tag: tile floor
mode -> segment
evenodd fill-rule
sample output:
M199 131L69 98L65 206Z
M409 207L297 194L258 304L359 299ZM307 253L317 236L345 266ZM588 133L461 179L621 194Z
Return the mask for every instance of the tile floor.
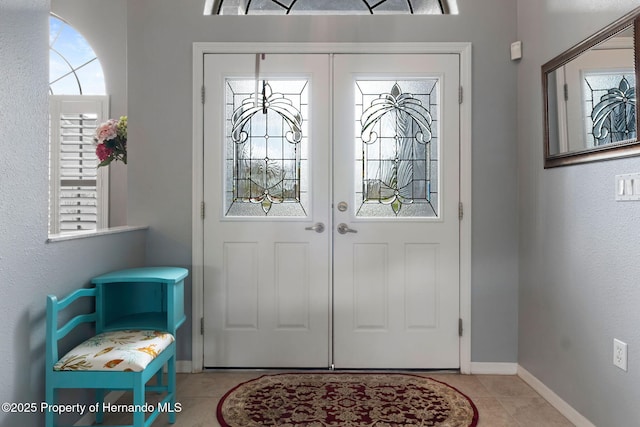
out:
M479 375L461 375L453 373L417 373L446 383L456 388L471 398L479 411L479 427L557 427L574 426L569 421L517 376ZM178 374L177 383L177 400L182 406L182 411L177 414L176 423L172 425L168 423L167 414L161 414L152 427L219 427L216 417L216 409L219 399L231 388L240 383L271 372L259 371L209 371L198 374ZM107 414L103 425L128 423L131 419L117 414ZM130 396L124 395L118 403L130 402Z

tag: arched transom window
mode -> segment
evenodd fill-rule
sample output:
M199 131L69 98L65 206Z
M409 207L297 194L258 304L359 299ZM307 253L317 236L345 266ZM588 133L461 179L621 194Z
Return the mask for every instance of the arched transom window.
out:
M455 0L206 0L204 15L283 15L296 14L300 15L309 14L457 14L457 6Z

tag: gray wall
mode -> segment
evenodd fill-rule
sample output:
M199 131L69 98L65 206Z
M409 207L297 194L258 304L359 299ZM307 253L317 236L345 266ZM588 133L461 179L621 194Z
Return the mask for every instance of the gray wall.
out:
M460 13L456 16L375 16L203 17L203 0L136 0L128 3L128 38L130 146L128 217L130 223L146 223L150 225L147 255L150 264L178 263L188 266L191 261L192 115L192 42L216 42L377 42L471 41L473 45L473 182L472 362L517 362L518 261L516 135L516 65L510 61L509 46L516 36L516 3L512 0L458 0ZM186 324L179 337L179 359L191 359L190 325Z
M637 6L637 0L587 2L576 0L537 2L522 0L518 3L518 37L522 40L524 56L518 70L518 106L520 249L519 363L597 426L622 427L637 425L640 418L640 361L637 350L640 346L639 310L640 304L640 242L640 202L614 202L614 175L640 171L640 157L544 170L542 159L543 128L542 124L541 65ZM612 366L612 343L614 337L629 344L629 367L626 373Z
M51 243L47 243L48 177L48 24L49 4L48 0L0 0L0 266L0 308L2 327L0 331L0 358L2 365L0 372L0 402L41 402L44 398L44 333L45 299L47 294L63 295L75 288L88 286L91 277L111 270L142 265L145 257L145 231ZM5 427L44 425L42 414L12 414L0 412L0 426Z

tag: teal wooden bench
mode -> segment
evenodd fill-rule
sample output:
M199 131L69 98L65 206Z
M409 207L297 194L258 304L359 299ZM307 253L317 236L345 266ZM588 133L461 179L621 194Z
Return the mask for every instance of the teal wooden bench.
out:
M46 323L46 350L45 401L52 408L57 402L58 389L95 389L96 423L102 423L105 392L113 390L129 390L133 392L132 412L133 424L112 427L149 427L161 412L167 412L170 424L175 422L175 355L176 351L175 330L185 319L181 306L176 316L175 307L182 304L183 279L187 276L187 269L163 267L159 268L134 269L111 273L94 279L95 288L77 290L61 300L52 295L47 296ZM161 291L142 295L141 303L145 311L138 316L131 312L131 304L123 303L125 317L130 320L108 326L103 312L118 302L107 297L111 290L122 292L126 283L130 283L135 289L141 285L148 293L150 285L161 284ZM79 326L87 323L94 325L96 334L60 357L58 342ZM82 298L94 299L96 311L76 315L62 324L59 323L59 314L73 303ZM147 404L145 394L150 391L164 394L160 402ZM56 413L45 410L45 427L56 427ZM144 328L145 322L138 319L154 318L151 328ZM162 381L162 371L166 364L168 373L166 384ZM159 298L151 309L149 303L154 294ZM163 327L153 328L162 317L170 320L160 323ZM146 384L155 376L155 385ZM104 286L112 283L118 284L110 287ZM167 299L167 291L172 294ZM127 299L126 294L119 297Z

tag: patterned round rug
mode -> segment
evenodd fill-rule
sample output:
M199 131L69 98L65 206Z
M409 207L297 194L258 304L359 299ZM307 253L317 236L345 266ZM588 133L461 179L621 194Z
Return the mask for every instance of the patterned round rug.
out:
M225 394L218 404L217 417L221 427L307 426L312 427L338 426L343 427L373 427L425 426L476 427L478 420L478 412L472 401L466 396L447 384L428 378L415 375L388 373L383 374L365 373L297 373L268 375L240 384Z

